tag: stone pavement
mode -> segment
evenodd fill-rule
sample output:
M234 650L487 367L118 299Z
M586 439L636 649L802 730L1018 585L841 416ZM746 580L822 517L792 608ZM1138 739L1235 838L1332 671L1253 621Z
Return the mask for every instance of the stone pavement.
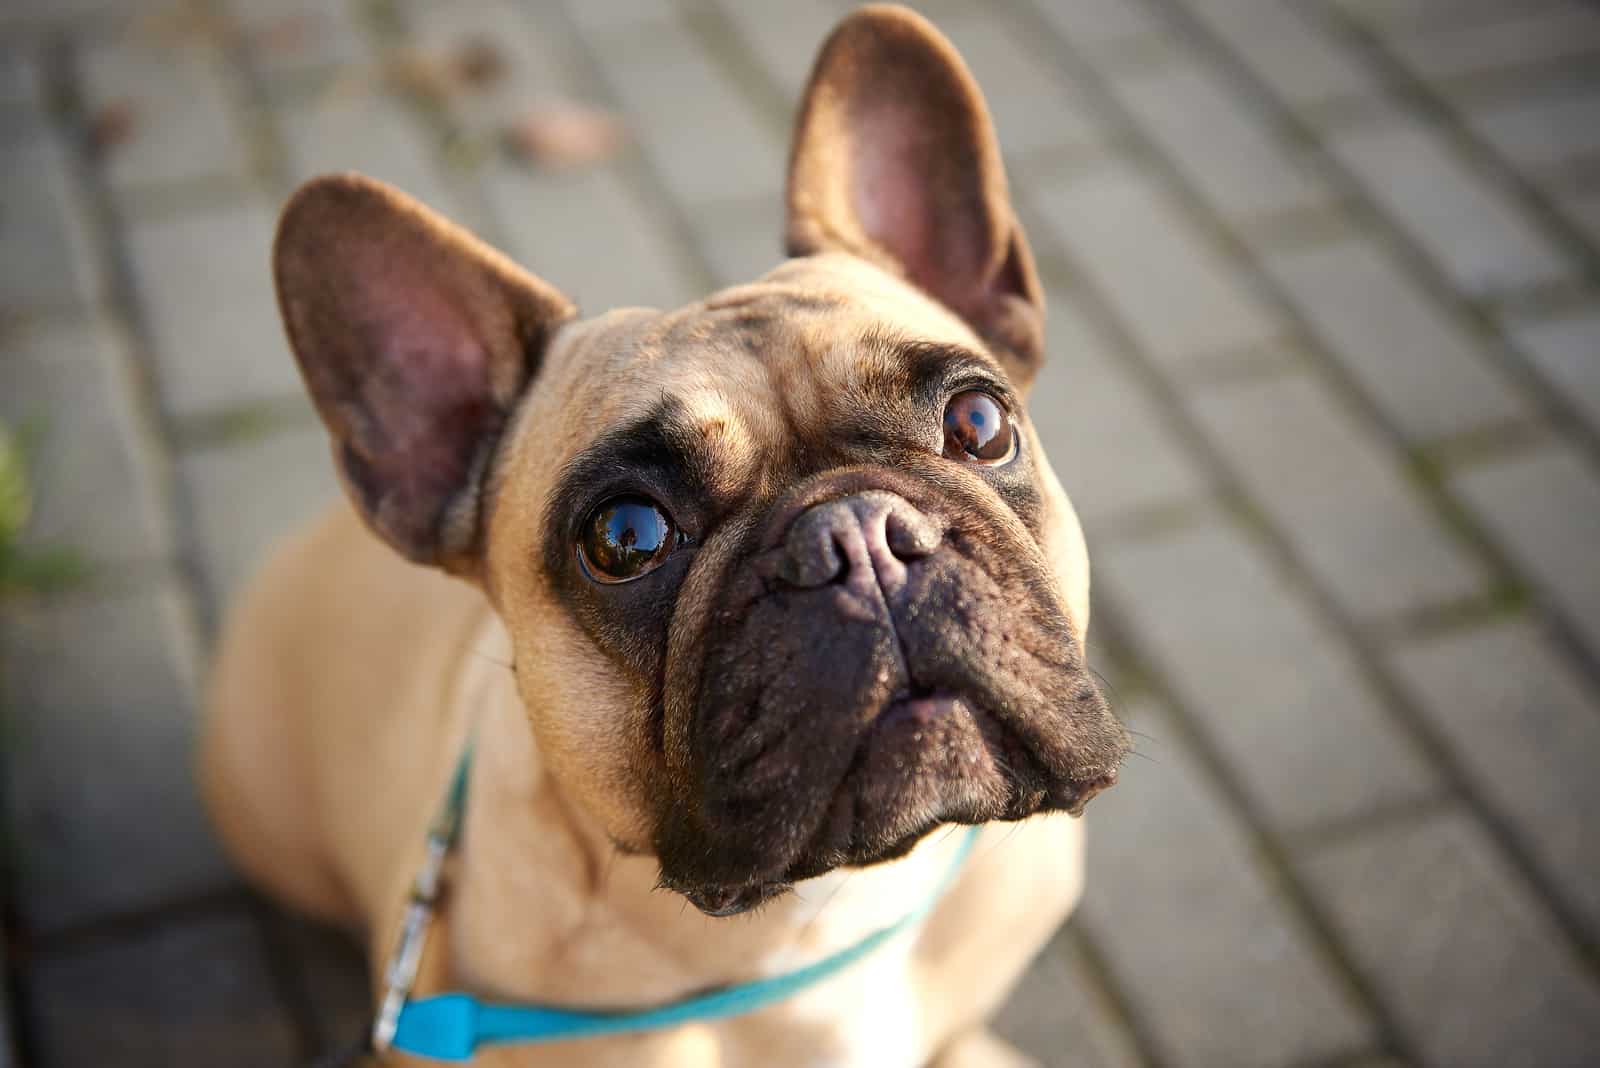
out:
M1600 8L1571 0L949 0L926 5L963 50L989 95L1050 293L1052 354L1031 410L1087 525L1097 570L1094 657L1141 742L1122 786L1094 805L1090 893L1001 1018L1004 1030L1052 1065L1274 1068L1600 1064ZM0 11L0 418L36 428L37 509L30 544L73 548L93 564L85 583L1 606L9 1033L21 1062L43 1066L287 1065L353 1032L365 999L353 949L241 890L210 844L187 771L198 684L220 609L267 542L331 495L330 467L277 326L266 262L275 209L300 178L348 166L391 180L472 226L594 309L622 303L677 304L776 261L779 189L790 110L816 45L843 6L828 0L374 0L324 7L309 0L8 0ZM499 151L497 132L535 103L562 98L618 108L633 126L634 148L590 170L537 171ZM466 92L439 92L426 61L485 40L507 61L502 75Z

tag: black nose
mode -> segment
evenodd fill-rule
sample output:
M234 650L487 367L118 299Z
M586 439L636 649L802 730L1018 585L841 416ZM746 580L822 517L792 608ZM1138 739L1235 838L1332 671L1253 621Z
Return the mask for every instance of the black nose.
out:
M896 589L905 581L906 563L931 554L943 539L941 527L902 497L884 490L871 490L813 505L793 522L784 540L785 556L779 571L781 578L796 587L815 588L835 582L874 581L887 592Z

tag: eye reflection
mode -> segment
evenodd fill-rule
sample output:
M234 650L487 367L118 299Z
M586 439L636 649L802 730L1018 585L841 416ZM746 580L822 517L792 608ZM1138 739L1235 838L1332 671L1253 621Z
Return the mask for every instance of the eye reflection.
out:
M614 498L597 507L583 526L579 541L579 550L587 572L597 581L611 583L627 581L642 576L662 563L675 545L676 534L670 518L655 502L643 497L628 496Z

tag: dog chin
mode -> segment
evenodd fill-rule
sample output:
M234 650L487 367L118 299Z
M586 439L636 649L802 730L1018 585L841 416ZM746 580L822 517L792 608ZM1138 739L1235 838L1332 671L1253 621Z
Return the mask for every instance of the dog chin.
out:
M1018 820L1043 811L1064 811L1078 816L1092 795L1116 782L1114 769L1080 782L1047 773L1017 734L967 696L944 693L895 698L877 715L844 779L835 790L814 833L796 849L794 841L780 843L767 855L752 859L765 874L727 879L674 877L669 860L663 859L662 887L677 891L708 916L730 916L749 911L785 893L794 883L843 867L866 867L907 855L923 838L942 826ZM705 851L724 852L726 840L712 834Z

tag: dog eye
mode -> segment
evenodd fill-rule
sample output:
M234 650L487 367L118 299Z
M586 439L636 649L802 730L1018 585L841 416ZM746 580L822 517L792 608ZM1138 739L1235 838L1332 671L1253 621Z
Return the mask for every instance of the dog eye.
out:
M970 390L958 394L950 400L944 414L944 456L951 459L992 466L1000 465L1010 460L1016 453L1016 436L1010 416L995 398L986 392Z
M671 519L661 507L649 499L636 496L622 496L608 500L595 509L583 525L579 539L579 553L587 574L600 583L618 583L641 577L664 562L678 542L678 536Z

